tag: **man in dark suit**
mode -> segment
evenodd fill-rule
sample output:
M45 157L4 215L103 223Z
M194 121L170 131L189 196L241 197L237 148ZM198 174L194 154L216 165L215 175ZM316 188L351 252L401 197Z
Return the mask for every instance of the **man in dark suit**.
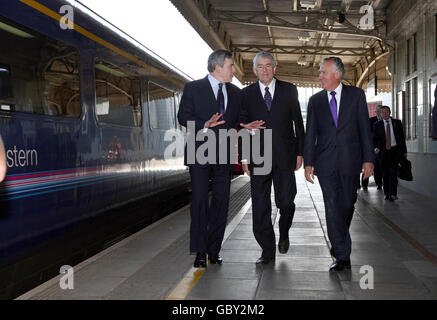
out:
M350 268L351 240L349 230L354 210L361 170L366 180L373 172L374 154L366 100L363 90L356 87L344 85L341 81L344 75L344 66L340 58L333 57L323 59L319 72L319 79L324 90L310 97L308 105L306 135L304 147L305 177L310 183L314 183L314 174L317 175L323 194L327 224L328 236L331 243L331 254L337 259L330 267L329 271L340 271L346 268Z
M251 177L251 189L253 220L253 229L254 235L262 250L262 256L255 262L267 264L275 259L276 241L271 218L272 207L271 202L271 190L272 180L274 185L275 201L280 213L279 227L280 235L278 246L280 253L287 253L289 246L289 230L291 226L295 209L294 200L297 191L294 171L299 169L302 164L304 133L304 127L298 97L297 88L292 84L274 78L276 67L274 58L269 52L259 52L253 60L253 70L259 81L243 89L243 101L240 118L241 126L252 130L256 124L260 129L271 129L272 137L272 169L266 174L257 174L254 162L247 163L242 161L243 170ZM261 142L261 153L265 147ZM261 130L261 135L265 134L264 130Z
M207 133L209 129L216 137L216 150L208 150L207 152L215 151L217 155L212 160L200 161L197 152L202 143L193 139L188 138L188 144L195 143L194 148L185 147L185 164L189 166L192 191L190 237L190 253L197 253L193 266L205 268L207 255L212 264L221 264L223 260L219 254L225 231L230 193L230 184L231 172L236 160L230 161L230 157L218 160L218 146L229 141L220 141L218 131L220 129L233 129L237 124L241 103L241 90L230 83L235 71L234 64L231 53L225 50L216 50L208 57L208 67L209 75L202 79L191 82L185 85L178 113L179 124L188 128L188 134L195 135L199 133ZM228 156L232 154L231 149L235 149L235 144L229 143L227 147ZM209 182L210 178L212 183L212 199L209 205ZM194 132L190 132L190 128L194 123ZM187 154L187 150L191 150L191 154Z
M437 85L434 92L434 105L432 111L432 134L431 134L433 139L437 139Z
M397 194L397 187L398 183L397 174L397 167L401 159L402 155L407 156L407 151L403 129L402 121L390 117L391 112L389 106L383 106L381 113L383 119L375 124L374 129L374 140L375 152L380 160L383 172L383 187L386 200L393 201L398 199Z
M382 189L382 174L379 161L375 161L374 166L374 177L376 185L377 185L377 189L380 190ZM377 105L376 108L375 113L376 111L376 116L370 117L369 122L370 120L370 126L373 135L373 132L374 124L378 121L382 119L381 115L381 111L382 105ZM369 179L362 179L361 184L363 188L363 190L367 190L369 181Z

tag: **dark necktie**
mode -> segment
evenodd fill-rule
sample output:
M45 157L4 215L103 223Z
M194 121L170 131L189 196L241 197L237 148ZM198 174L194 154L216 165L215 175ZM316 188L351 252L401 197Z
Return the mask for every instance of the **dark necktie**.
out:
M267 107L270 112L272 101L272 97L270 92L269 91L269 87L265 87L265 92L264 99Z
M390 125L389 121L386 121L386 149L389 150L391 149L391 134Z
M337 102L335 97L336 93L337 92L333 91L330 93L332 97L330 101L330 107L331 111L336 127L338 127L337 107Z
M225 108L224 95L222 90L223 84L224 83L220 83L218 84L219 88L217 96L217 100L219 107L219 111L222 116L225 112Z

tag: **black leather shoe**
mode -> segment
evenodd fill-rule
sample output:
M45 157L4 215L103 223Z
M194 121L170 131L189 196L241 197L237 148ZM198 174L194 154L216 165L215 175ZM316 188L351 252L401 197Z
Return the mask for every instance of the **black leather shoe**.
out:
M333 247L331 247L330 252L331 256L335 258L335 253Z
M219 254L210 254L209 257L210 263L213 264L217 264L221 265L223 263L223 259L221 258Z
M382 187L381 186L377 186L377 190L382 190Z
M194 267L197 268L206 268L206 254L204 253L197 253L196 258L194 262Z
M261 256L256 262L256 264L267 264L271 262L271 261L275 261L275 256L271 257L265 257Z
M289 248L289 241L288 237L286 239L280 240L279 239L278 248L280 253L283 254L287 253Z
M390 202L394 202L395 200L394 195L393 197L392 195L388 197L388 199Z
M346 261L344 260L337 260L330 266L329 271L341 271L345 269L351 269L351 265L350 260Z

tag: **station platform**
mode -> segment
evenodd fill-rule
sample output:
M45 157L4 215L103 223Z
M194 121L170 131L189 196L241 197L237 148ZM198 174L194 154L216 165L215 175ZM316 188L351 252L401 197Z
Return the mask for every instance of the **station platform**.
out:
M330 255L322 194L318 184L312 185L305 181L303 170L296 172L297 185L296 210L292 227L290 231L290 248L287 254L280 254L277 249L276 261L267 265L254 264L261 252L252 232L250 189L250 178L243 176L234 179L231 188L231 199L228 222L221 253L224 260L222 265L210 265L205 269L197 269L192 267L195 256L189 255L189 205L127 238L74 267L74 289L61 289L62 274L17 298L21 300L70 299L111 300L115 299L156 300L305 300L418 299L433 300L437 298L437 200L422 196L400 186L398 192L399 200L393 202L385 201L383 194L371 181L368 190L360 190L351 227L352 246L351 269L339 272L328 272L333 259ZM277 238L279 214L277 208L273 206L272 218Z

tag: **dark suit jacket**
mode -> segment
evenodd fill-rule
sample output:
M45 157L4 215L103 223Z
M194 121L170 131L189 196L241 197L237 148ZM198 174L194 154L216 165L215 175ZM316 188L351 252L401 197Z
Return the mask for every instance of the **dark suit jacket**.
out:
M370 126L371 130L373 130L374 124L378 121L379 121L377 116L374 116L369 118Z
M240 123L249 123L256 120L264 120L266 129L272 129L272 151L273 153L272 166L282 169L295 169L298 155L303 155L304 129L300 106L298 99L298 95L296 85L276 79L275 90L270 111L268 110L262 95L258 81L243 89L243 100L240 118ZM263 150L263 136L261 136L261 150ZM260 133L263 134L263 129Z
M432 134L431 134L434 139L437 139L437 86L434 93L434 106L432 110Z
M187 127L187 121L195 121L195 133L203 129L205 124L215 113L219 112L219 106L215 97L213 90L207 77L202 79L190 82L185 85L178 112L178 120L181 125ZM218 165L219 148L218 150L219 140L218 130L235 128L239 116L241 104L241 89L230 83L226 83L226 88L228 100L225 113L221 119L226 120L225 124L211 128L216 134L216 148L217 157L216 162ZM228 144L228 159L231 154L229 148L235 148L235 144ZM187 149L185 146L185 155L184 162L187 166ZM196 142L195 150L205 142Z
M335 125L331 112L326 89L310 97L307 112L307 129L304 148L304 158L305 166L314 166L315 174L327 176L332 174L336 168L340 174L347 175L355 175L361 172L363 162L374 162L374 153L366 99L363 90L353 86L348 86L343 84L338 119L338 129Z
M386 134L384 126L385 122L383 120L377 121L374 126L374 135L373 139L374 143L374 147L380 149L381 152L379 156L382 157L386 151ZM403 154L407 153L406 145L402 122L399 120L392 118L393 131L394 131L396 143L399 146L402 153Z

